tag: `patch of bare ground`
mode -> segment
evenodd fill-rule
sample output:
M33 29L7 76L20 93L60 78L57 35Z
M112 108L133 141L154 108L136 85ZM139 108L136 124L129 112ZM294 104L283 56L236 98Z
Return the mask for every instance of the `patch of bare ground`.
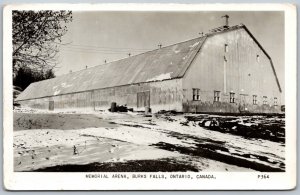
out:
M14 131L22 130L35 129L57 129L64 130L79 129L97 127L107 127L109 128L118 126L114 123L110 123L95 115L91 114L78 114L48 113L42 113L44 114L36 113L14 113L13 123L14 127Z
M285 164L279 161L274 160L270 160L267 156L259 155L251 153L245 153L231 152L227 146L226 146L224 141L213 140L208 138L200 138L196 136L189 135L176 132L165 132L172 136L182 140L193 140L195 144L195 147L190 147L190 148L178 146L162 142L157 143L153 145L161 149L165 149L171 151L177 151L181 153L195 156L199 156L222 162L229 164L247 168L250 168L254 170L266 172L281 172L285 170ZM255 162L250 159L256 159L264 163ZM272 166L267 165L262 163L271 164Z
M220 116L216 115L212 116L208 115L198 115L196 116L185 116L186 121L181 123L183 125L187 125L189 121L195 122L201 127L208 130L216 131L224 133L229 133L235 135L241 136L247 139L261 139L268 140L276 142L285 143L285 115L267 115L245 116Z
M236 156L225 154L218 152L214 151L217 149L228 152L228 149L214 145L206 144L197 144L197 148L190 148L184 147L177 145L161 142L152 145L162 149L163 149L171 151L177 151L183 154L202 157L218 161L229 164L252 169L257 171L266 172L284 172L284 169L273 167L260 163L252 161L248 159L240 158ZM246 155L242 155L240 156L247 157L247 155ZM259 157L263 158L262 156Z

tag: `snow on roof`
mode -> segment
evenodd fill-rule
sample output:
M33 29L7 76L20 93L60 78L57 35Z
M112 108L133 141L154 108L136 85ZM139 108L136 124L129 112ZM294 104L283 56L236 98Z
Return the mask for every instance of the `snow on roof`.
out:
M120 86L137 83L156 81L178 78L182 77L185 71L197 53L200 47L204 41L206 37L198 37L198 38L176 44L140 54L116 61L97 66L60 76L55 78L33 83L25 89L23 93L19 95L17 101L31 99L78 92L96 89L107 88L116 86ZM88 73L92 71L92 75Z
M33 83L29 86L18 96L17 101L45 97L49 97L55 95L59 95L86 91L90 90L121 86L138 83L158 81L183 77L187 69L200 49L207 37L212 36L215 34L237 29L244 28L247 30L244 24L230 27L219 32L210 33L200 37L190 40L143 53L116 61L74 72L51 79Z
M161 74L153 78L147 80L146 82L156 81L160 81L164 80L171 79L171 74L173 73L164 73L166 74Z

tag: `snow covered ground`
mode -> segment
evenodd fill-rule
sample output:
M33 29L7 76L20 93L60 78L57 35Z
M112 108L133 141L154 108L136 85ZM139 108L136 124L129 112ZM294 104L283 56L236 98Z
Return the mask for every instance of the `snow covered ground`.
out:
M54 166L73 165L87 165L91 163L107 163L130 162L141 160L159 160L164 159L193 167L199 171L285 171L285 158L284 143L256 138L248 138L229 132L219 132L212 126L205 127L201 126L204 121L186 120L192 117L199 117L209 119L212 115L182 114L155 114L148 116L138 113L119 113L84 111L71 111L59 112L39 111L26 108L19 108L14 111L14 163L15 171L31 171ZM258 120L249 122L249 117L239 117L236 123L243 123L250 126ZM279 122L285 122L283 117Z

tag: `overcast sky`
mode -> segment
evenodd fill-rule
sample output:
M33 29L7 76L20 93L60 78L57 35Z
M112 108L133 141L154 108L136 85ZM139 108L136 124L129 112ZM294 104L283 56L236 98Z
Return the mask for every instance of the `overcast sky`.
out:
M281 85L284 90L284 12L205 12L201 11L197 12L105 12L73 12L73 20L68 26L68 31L62 41L69 44L62 46L59 55L59 68L55 69L55 75L67 74L70 70L75 71L83 69L87 66L90 67L103 64L105 59L109 62L128 57L128 53L137 54L149 50L157 48L159 43L165 46L197 37L200 32L207 33L210 29L224 25L225 21L221 16L227 14L230 16L229 21L229 25L234 25L242 23L246 25L272 58Z

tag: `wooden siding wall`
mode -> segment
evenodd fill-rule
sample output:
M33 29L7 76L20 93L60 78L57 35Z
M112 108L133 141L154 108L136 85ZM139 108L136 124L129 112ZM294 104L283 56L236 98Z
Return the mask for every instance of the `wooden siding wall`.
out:
M260 48L244 29L218 34L207 38L200 52L188 70L183 79L183 91L184 89L183 110L186 112L245 112L267 113L280 111L280 100L281 94L277 85L270 61ZM200 101L193 101L193 88L200 88ZM214 102L214 90L220 91L220 102ZM235 93L235 103L230 103L230 92ZM257 95L257 105L253 105L253 95ZM241 94L245 94L245 104L241 102ZM267 105L263 105L263 96L267 96ZM274 106L274 97L277 97L278 106ZM228 44L228 52L225 52L225 44ZM259 55L259 63L257 60L257 55ZM226 66L226 71L224 72L224 66ZM223 79L226 73L226 80Z
M152 112L157 112L161 110L171 110L182 111L182 101L183 96L182 87L182 79L172 79L174 80L169 80L146 83L137 84L104 89L95 90L84 92L71 94L59 95L51 97L35 99L31 100L19 101L21 105L39 109L49 109L49 101L54 101L54 110L68 109L73 110L80 109L105 110L111 107L111 102L115 102L119 105L125 105L129 108L140 111L144 110L144 108L137 108L137 93L140 92L150 91L150 105Z

